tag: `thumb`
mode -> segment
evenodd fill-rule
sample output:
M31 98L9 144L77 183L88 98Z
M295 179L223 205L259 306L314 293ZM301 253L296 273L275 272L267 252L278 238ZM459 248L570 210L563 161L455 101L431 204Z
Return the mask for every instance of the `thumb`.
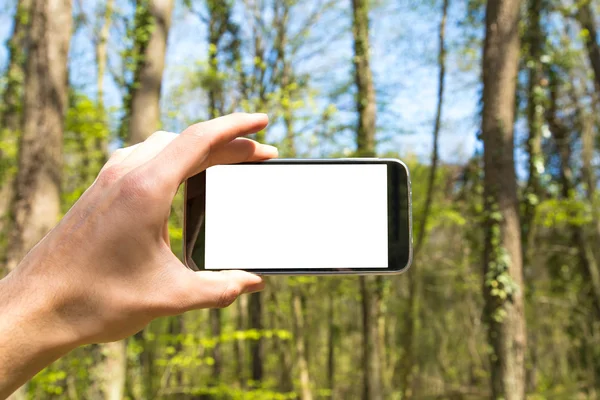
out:
M212 308L223 308L232 304L241 294L257 292L264 289L265 284L263 280L260 276L244 271L237 270L219 271L195 271L185 268L180 268L176 285L175 292L177 293L178 311L182 312L195 309Z

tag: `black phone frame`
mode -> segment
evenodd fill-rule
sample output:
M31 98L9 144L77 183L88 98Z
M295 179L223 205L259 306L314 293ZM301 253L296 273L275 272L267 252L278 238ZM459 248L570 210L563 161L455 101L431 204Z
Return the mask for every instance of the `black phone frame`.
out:
M388 196L388 268L337 268L273 269L252 269L247 271L262 275L373 275L396 274L404 272L409 268L412 262L413 251L412 244L412 197L410 175L407 166L399 160L395 159L363 158L345 158L341 159L276 159L260 162L241 163L245 165L266 166L274 164L285 165L344 164L387 164ZM184 209L183 250L185 264L188 268L198 271L204 270L205 251L204 246L205 225L204 221L205 209L206 181L206 170L186 180L184 193L185 203ZM192 207L196 207L200 213L199 224L192 225L188 221L188 216ZM193 244L188 246L188 239L194 235ZM198 231L192 231L191 227L197 227ZM201 264L195 263L198 259L202 260ZM201 247L195 244L202 243ZM216 268L209 271L218 271Z

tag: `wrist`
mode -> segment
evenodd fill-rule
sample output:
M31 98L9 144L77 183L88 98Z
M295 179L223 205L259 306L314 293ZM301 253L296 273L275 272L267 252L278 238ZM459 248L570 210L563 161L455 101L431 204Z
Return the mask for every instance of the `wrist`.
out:
M0 281L0 376L7 377L4 384L0 381L0 398L15 390L47 365L66 354L77 346L77 341L75 335L60 324L52 305L52 298L47 293L43 293L45 285L41 285L33 279L27 283L20 271L15 271Z

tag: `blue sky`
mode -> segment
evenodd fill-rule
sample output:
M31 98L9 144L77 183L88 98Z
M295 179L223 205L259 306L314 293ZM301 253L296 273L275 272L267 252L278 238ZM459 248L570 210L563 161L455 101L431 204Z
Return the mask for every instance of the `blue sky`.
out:
M437 1L413 2L378 1L371 14L372 63L379 102L378 116L380 151L397 151L404 156L415 155L426 162L431 150L431 135L437 95L437 41L440 6ZM442 160L448 162L462 162L472 155L478 143L475 136L479 128L477 112L479 97L479 48L473 52L474 56L470 59L456 50L464 45L464 29L457 25L465 14L464 5L459 2L452 2L448 23L448 42L449 50L445 100L440 145ZM205 114L205 98L203 93L193 93L186 97L186 104L174 104L171 90L185 83L186 73L206 57L206 27L197 17L186 10L180 0L176 0L172 29L169 38L167 60L163 88L163 109L169 109L180 116L178 124L169 119L164 129L176 131L187 121L203 118ZM326 13L307 40L317 43L323 41L322 51L311 58L298 61L296 68L310 72L314 89L319 93L316 97L317 107L327 105L327 95L333 84L347 80L351 73L352 43L350 29L350 0L338 1L331 12ZM96 69L89 25L77 31L71 42L70 81L78 88L91 96L95 96ZM11 33L14 5L12 0L0 0L0 41L4 44L0 49L0 68L4 68L7 60L6 41ZM111 31L110 48L113 53L108 62L118 70L118 50L125 46L124 31L116 24ZM106 79L106 104L118 112L121 107L121 94L108 73ZM355 117L350 94L336 104L340 111L336 117L341 122L352 123ZM297 7L291 17L291 24L300 23L316 3L309 0ZM82 4L92 26L94 11L99 9L102 0L74 1L76 10ZM351 135L340 135L337 144L339 148L352 147ZM125 14L131 10L127 1L117 0L118 6ZM238 21L244 26L243 15L237 15ZM271 136L278 136L276 126ZM467 69L461 67L467 64L472 66Z

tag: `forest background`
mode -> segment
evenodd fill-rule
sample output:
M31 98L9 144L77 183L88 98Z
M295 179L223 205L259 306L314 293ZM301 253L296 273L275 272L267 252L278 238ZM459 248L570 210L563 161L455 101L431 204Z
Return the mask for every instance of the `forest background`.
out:
M6 275L87 189L112 150L142 141L158 129L178 132L192 123L235 111L268 112L272 124L255 139L279 146L281 157L389 156L402 158L410 167L413 182L415 262L409 272L398 277L270 278L265 292L243 297L228 309L191 312L183 316L159 319L129 340L80 348L47 368L15 394L14 398L123 399L177 398L200 399L544 399L597 398L600 394L600 227L598 188L600 90L599 1L581 0L339 0L0 0L0 144L0 276ZM182 194L173 203L170 232L173 251L181 256Z

